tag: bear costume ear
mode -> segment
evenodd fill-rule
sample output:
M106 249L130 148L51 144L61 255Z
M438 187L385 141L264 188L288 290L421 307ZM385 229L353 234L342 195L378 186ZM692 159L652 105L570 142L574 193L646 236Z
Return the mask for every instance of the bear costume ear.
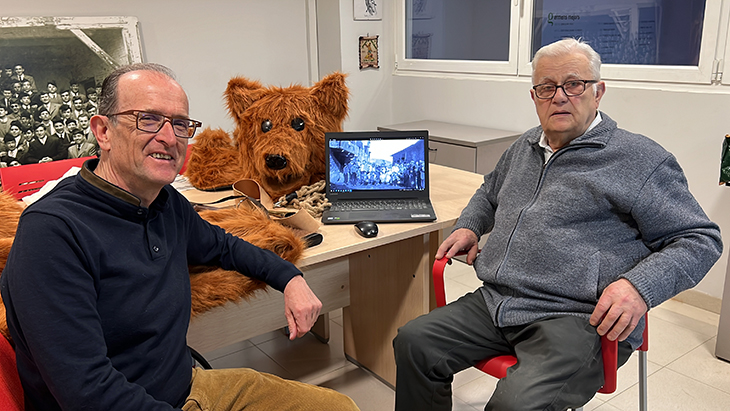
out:
M237 124L241 124L244 111L248 108L263 95L266 91L258 81L249 80L242 77L234 77L229 82L226 90L224 94L225 95L228 109Z
M338 72L334 72L315 84L311 89L311 95L315 100L321 112L326 113L326 117L331 117L339 130L341 127L341 123L347 115L349 91L345 82L346 75Z

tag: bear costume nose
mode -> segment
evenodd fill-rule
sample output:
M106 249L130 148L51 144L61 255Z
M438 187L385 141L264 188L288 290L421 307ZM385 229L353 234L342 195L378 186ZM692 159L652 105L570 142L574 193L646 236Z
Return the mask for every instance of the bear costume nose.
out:
M266 156L266 164L268 168L275 170L279 170L284 169L287 165L287 159L283 156L276 154Z

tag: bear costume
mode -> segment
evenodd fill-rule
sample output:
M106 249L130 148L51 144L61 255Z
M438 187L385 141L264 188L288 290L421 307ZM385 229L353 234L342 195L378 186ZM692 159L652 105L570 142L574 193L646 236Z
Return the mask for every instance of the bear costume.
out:
M228 109L236 124L232 139L224 130L207 128L196 137L185 174L192 185L201 190L207 190L228 186L241 179L252 179L260 183L263 189L274 199L290 194L303 186L310 185L323 180L326 166L324 132L342 131L342 124L348 112L348 90L345 84L345 74L334 73L327 76L310 88L294 85L286 88L272 87L265 88L258 82L239 77L231 79L224 94Z

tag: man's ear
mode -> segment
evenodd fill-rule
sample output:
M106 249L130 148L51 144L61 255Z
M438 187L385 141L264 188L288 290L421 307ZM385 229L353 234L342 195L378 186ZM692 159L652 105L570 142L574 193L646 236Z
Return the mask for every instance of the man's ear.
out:
M108 125L109 118L105 116L97 115L93 115L90 120L90 128L92 132L96 138L99 145L100 149L104 150L108 150L110 148L109 137L109 123Z
M605 93L606 89L605 82L601 81L595 84L595 96L597 106L599 104L601 99Z

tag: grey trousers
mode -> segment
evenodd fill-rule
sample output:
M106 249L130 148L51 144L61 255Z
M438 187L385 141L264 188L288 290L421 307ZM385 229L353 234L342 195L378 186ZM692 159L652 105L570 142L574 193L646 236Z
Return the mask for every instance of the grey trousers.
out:
M499 328L494 325L488 312L481 293L477 290L446 306L414 319L399 329L393 344L397 368L396 385L396 411L423 411L452 410L451 385L453 374L472 366L484 358L505 354L515 354L519 362L508 370L507 376L499 381L492 397L485 407L485 411L534 410L562 410L579 407L589 401L603 384L603 371L599 336L587 320L568 315L548 318L523 326ZM628 343L622 342L619 346L619 364L623 365L633 353Z

